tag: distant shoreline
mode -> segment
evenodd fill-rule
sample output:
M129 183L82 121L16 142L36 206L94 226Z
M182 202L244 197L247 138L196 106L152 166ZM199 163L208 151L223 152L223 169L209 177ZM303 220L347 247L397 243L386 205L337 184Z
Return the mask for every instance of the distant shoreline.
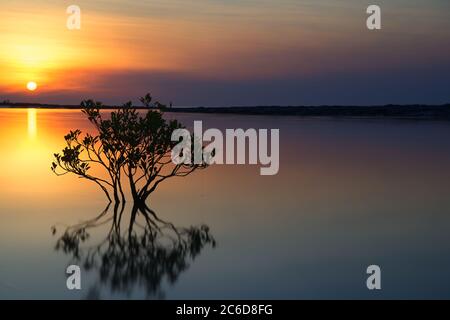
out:
M419 119L442 120L450 120L450 103L443 105L395 105L373 106L277 106L231 107L174 107L164 109L164 112L183 113L227 114L242 115L258 115L281 116L323 117L353 117L376 118L396 118ZM12 109L19 108L64 109L81 109L79 105L67 105L24 103L0 103L0 108L10 108ZM119 107L109 106L104 106L100 109L116 109ZM137 106L132 108L144 110L149 108Z

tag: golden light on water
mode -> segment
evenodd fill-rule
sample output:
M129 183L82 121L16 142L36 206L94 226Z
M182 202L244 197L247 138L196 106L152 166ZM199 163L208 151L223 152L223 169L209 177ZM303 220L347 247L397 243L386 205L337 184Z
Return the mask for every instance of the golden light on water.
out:
M79 114L79 111L65 110L46 110L34 108L28 109L2 109L0 113L0 146L9 153L0 158L0 167L7 168L0 173L0 188L2 192L0 199L9 199L19 194L36 203L54 201L55 194L66 193L75 190L82 192L87 188L93 191L97 190L94 185L80 183L76 177L57 177L50 171L50 166L54 158L53 154L62 150L66 145L63 136L72 128L78 128L84 132L89 132L91 128ZM45 180L45 188L42 187Z
M27 124L28 130L28 134L29 138L35 138L37 135L37 113L36 109L28 109L27 114L28 121Z

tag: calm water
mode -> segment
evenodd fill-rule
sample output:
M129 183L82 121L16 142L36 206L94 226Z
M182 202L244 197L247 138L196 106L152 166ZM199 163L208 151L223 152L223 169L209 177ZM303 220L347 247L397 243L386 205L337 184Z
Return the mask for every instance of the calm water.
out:
M54 249L64 228L95 217L105 209L106 204L103 193L88 182L71 176L57 177L50 171L52 155L63 147L63 136L70 129L91 129L79 111L0 110L0 165L0 298L59 298L64 299L144 297L174 299L221 298L251 298L256 299L289 298L450 298L450 282L447 275L450 263L450 123L383 120L360 120L304 119L292 117L236 116L179 114L175 116L189 127L195 120L204 120L204 127L231 128L280 128L280 173L275 176L260 176L258 166L214 166L185 178L170 180L149 199L149 205L161 217L180 227L208 225L217 243L216 248L206 244L195 258L180 257L184 265L172 273L161 271L146 279L118 273L114 279L105 278L98 265L82 272L82 291L70 291L66 289L65 267L73 261L71 255ZM380 265L382 270L382 291L370 293L366 288L366 267L372 264ZM82 245L88 249L104 242L110 227L106 224L89 229L90 239ZM144 266L145 271L162 261L149 259ZM57 232L53 236L51 229L55 224ZM114 270L114 261L108 266Z

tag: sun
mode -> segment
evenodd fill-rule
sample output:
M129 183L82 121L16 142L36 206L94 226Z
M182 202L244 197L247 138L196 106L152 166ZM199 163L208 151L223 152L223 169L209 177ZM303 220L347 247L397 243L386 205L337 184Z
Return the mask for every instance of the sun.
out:
M28 82L26 86L29 91L35 91L37 88L37 83L33 81L29 81L31 82Z

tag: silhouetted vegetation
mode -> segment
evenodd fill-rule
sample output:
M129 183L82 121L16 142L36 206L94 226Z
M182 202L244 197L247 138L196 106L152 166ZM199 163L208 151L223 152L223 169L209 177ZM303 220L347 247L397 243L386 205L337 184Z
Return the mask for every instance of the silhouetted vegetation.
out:
M170 108L166 111L172 112L191 113L218 114L260 115L273 116L323 117L350 118L360 118L383 119L389 118L400 119L429 120L450 120L450 103L443 105L395 105L373 106L261 106L241 107L237 106L233 107L196 107Z
M134 202L140 203L141 209L145 208L145 201L149 196L164 181L172 177L183 177L189 175L197 169L205 168L207 164L173 164L171 157L171 151L178 142L171 141L172 131L183 127L177 120L166 121L161 111L151 109L141 113L132 107L131 101L111 113L106 119L100 111L103 104L90 100L81 103L82 111L96 130L96 134L92 135L88 133L83 136L79 129L70 132L65 136L66 146L61 153L54 154L55 160L52 164L51 169L55 174L60 175L71 173L95 183L101 188L110 201L125 202L126 198L122 185L123 180L127 181ZM91 173L94 166L104 173L95 175ZM147 95L140 99L147 103L151 103L151 96Z
M56 249L72 256L73 263L82 264L86 270L98 270L100 284L108 284L112 291L129 292L136 285L144 285L148 295L161 295L160 288L164 278L171 284L176 281L180 273L189 267L188 261L194 259L207 243L215 247L215 241L209 232L209 228L205 225L199 227L181 228L159 218L155 212L147 206L146 199L164 181L172 177L185 177L197 169L206 168L206 164L173 164L172 159L172 149L178 142L171 139L173 131L183 127L177 120L164 120L161 110L151 108L142 112L137 111L130 102L113 111L107 117L101 113L102 104L91 100L81 102L82 111L94 128L95 134L84 134L78 129L71 131L64 137L66 145L62 152L54 154L55 160L50 168L57 175L73 174L97 184L103 191L109 200L108 207L99 215L93 219L67 228L59 238L56 245ZM83 246L90 239L90 230L101 226L110 228L106 238L95 246ZM126 221L122 221L128 189L124 191L123 186L128 186L133 200L131 211ZM88 298L94 298L100 295L95 286L89 290ZM149 107L152 100L151 95L147 95L140 100ZM108 214L109 208L114 199L114 214ZM57 231L54 226L51 232L56 235ZM125 226L126 230L121 231L121 226Z
M142 97L139 99L141 103L142 103L144 107L149 108L164 109L168 107L164 104L158 101L152 102L153 99L151 95L149 94L147 94L143 97Z

